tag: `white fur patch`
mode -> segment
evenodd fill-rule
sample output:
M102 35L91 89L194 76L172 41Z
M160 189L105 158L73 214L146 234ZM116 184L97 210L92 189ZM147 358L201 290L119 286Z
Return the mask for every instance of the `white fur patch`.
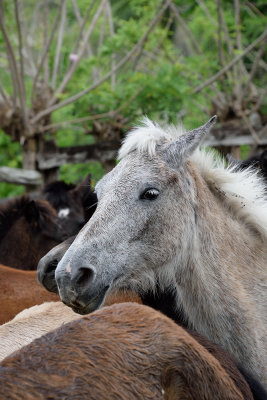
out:
M58 217L61 218L66 218L69 214L70 213L70 209L68 208L62 208L64 209L60 209L58 213Z
M262 236L266 241L267 235L267 198L266 187L263 179L253 167L238 172L234 166L226 167L224 161L212 151L208 152L198 150L190 157L198 168L201 174L208 184L222 193L229 208L240 218L246 223L255 228ZM140 153L147 153L152 158L155 154L157 145L180 136L186 132L182 126L174 127L173 125L163 128L146 117L141 121L142 125L129 132L125 139L119 152L119 159L123 158L136 149Z
M121 159L128 155L130 153L136 150L140 153L148 153L149 157L153 157L156 153L156 147L157 145L167 141L171 141L172 139L181 135L186 132L182 126L175 127L172 125L168 126L165 128L160 127L157 123L152 122L148 117L144 117L141 122L141 126L136 127L129 132L124 140L122 145L119 151L118 158Z
M66 268L66 272L70 274L71 274L71 269L70 262L68 262Z

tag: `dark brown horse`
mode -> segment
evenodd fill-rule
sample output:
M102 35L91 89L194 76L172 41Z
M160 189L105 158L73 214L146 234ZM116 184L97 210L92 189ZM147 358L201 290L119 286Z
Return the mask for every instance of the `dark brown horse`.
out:
M41 257L45 255L49 250L61 242L66 238L66 234L59 224L57 214L51 205L47 201L41 200L32 200L27 196L23 196L9 201L0 208L0 263L17 269L32 270L36 269L38 263Z
M57 212L60 225L65 232L67 237L77 234L84 225L91 217L96 208L97 201L97 197L91 188L91 175L88 175L79 185L69 184L62 181L56 181L48 184L43 188L39 197L48 201Z

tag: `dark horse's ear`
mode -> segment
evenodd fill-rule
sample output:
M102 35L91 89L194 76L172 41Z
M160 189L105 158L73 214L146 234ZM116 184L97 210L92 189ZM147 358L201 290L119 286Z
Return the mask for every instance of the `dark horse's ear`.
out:
M267 150L263 151L263 152L260 157L260 165L262 170L266 175L267 171Z
M31 200L25 205L24 210L24 215L27 221L30 222L38 222L40 217L40 213L36 203L34 200Z
M91 191L91 174L88 174L84 180L74 189L73 188L73 192L79 194L81 198L86 192Z
M193 130L187 132L170 143L163 145L161 150L163 158L166 162L172 164L173 167L180 165L181 161L192 154L195 149L200 145L202 140L207 134L215 123L217 119L217 116L213 116L207 123Z

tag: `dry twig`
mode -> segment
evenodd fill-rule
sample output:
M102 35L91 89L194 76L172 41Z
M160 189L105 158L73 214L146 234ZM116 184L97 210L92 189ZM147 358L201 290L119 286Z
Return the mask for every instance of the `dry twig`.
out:
M77 60L71 64L58 88L56 90L52 98L49 103L49 106L53 106L57 100L57 96L62 93L75 72L80 61L83 56L86 49L87 43L96 25L107 0L102 0L95 14L84 38L84 41L77 55Z
M48 38L47 34L48 30L48 0L44 0L43 20L43 47L46 48L48 43ZM44 66L44 81L46 85L47 88L49 84L49 70L48 57L45 57L44 60L43 64Z
M57 44L55 58L54 57L54 62L52 76L52 81L51 85L53 89L55 89L57 78L58 68L59 64L60 54L62 48L63 38L66 20L66 0L63 0L62 11L61 19L59 27Z
M112 110L108 112L80 118L75 119L52 124L42 127L41 132L43 132L60 127L65 126L67 126L73 124L80 124L80 123L92 120L96 120L105 118L109 117L110 118L114 118L134 100L140 93L144 88L145 87L140 87L131 97L130 95L129 99L118 108L116 110Z
M234 66L234 65L254 48L264 40L267 36L267 27L266 30L256 39L240 54L236 57L227 65L214 75L202 84L195 88L194 93L198 93L199 92L214 82L221 76Z
M64 0L61 0L60 6L59 6L53 26L48 40L42 54L41 59L37 68L37 72L36 73L33 84L31 97L32 103L34 98L36 87L40 73L46 58L53 39L55 33L59 22L60 16L62 12L62 8L63 6Z
M111 7L110 0L108 0L107 5L107 10L106 8L108 23L109 21L109 32L111 37L113 37L115 33L114 26L113 18L112 15L112 11ZM111 87L113 91L115 89L116 79L116 73L115 73L111 75ZM114 52L111 57L111 70L113 70L115 66L116 58L116 56Z

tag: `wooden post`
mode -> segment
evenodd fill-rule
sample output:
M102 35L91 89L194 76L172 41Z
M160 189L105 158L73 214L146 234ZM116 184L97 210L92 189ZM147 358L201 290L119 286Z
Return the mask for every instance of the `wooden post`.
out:
M231 153L232 157L236 159L241 160L241 147L239 146L232 146L231 149Z

